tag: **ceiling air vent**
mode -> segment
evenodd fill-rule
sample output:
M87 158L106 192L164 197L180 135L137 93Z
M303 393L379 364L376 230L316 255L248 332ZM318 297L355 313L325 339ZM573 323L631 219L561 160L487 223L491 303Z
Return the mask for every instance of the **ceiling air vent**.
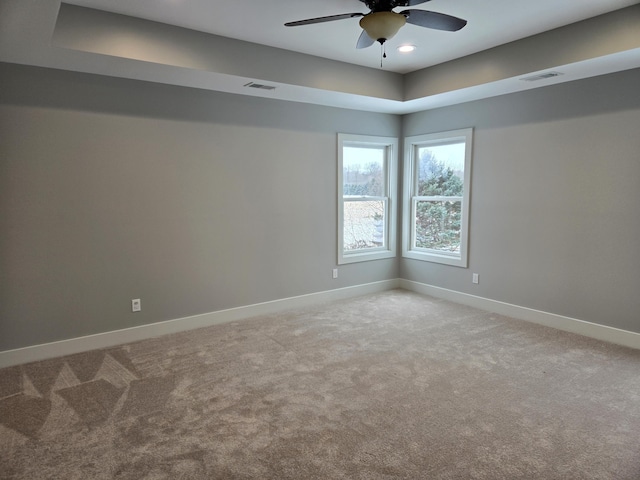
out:
M530 82L542 80L555 77L556 77L564 74L560 72L550 71L552 72L548 72L540 74L527 77L521 78L521 80Z
M260 89L265 90L269 90L271 91L276 89L276 87L275 86L260 84L252 82L247 83L243 86L246 87Z

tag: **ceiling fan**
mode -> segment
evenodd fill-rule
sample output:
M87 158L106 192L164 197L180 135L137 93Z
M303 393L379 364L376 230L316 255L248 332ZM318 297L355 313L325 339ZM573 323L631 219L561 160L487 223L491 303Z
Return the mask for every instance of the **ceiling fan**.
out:
M359 0L370 9L369 13L356 12L320 17L285 23L285 26L300 26L358 17L362 17L359 23L363 30L357 42L356 48L360 49L368 47L377 41L382 45L396 34L402 26L406 23L428 28L447 31L458 31L466 25L468 21L449 15L435 12L416 9L409 9L394 13L393 8L399 7L414 6L427 2L431 0Z

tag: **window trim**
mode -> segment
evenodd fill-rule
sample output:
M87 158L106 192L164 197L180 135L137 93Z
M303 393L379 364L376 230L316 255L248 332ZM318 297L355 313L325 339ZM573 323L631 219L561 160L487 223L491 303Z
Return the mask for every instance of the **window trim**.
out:
M338 202L337 248L338 253L337 260L338 265L374 260L397 257L396 241L397 231L397 186L398 182L397 171L399 144L399 139L394 137L373 136L338 133L338 139L337 198ZM350 147L356 146L375 147L386 147L386 156L384 169L386 192L386 196L354 197L352 201L372 200L383 201L385 205L384 246L353 251L348 253L344 251L344 207L343 182L343 150L345 146Z
M402 251L402 256L406 258L468 268L468 250L471 186L472 149L473 145L473 128L456 130L406 137L404 144L404 154L405 158L403 192L403 209L402 230L403 234ZM414 247L415 239L415 206L417 201L424 200L434 201L435 197L425 197L414 195L417 188L416 167L416 152L418 148L431 145L435 146L448 143L456 140L465 142L465 154L463 188L463 193L461 208L460 255L454 255L432 249ZM459 197L441 197L444 198L452 198L459 199Z

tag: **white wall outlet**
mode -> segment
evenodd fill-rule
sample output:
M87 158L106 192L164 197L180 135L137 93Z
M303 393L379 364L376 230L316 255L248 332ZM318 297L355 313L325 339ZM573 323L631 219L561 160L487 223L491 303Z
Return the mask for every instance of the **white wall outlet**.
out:
M332 278L334 279L338 278L338 269L336 268L334 268L332 272Z
M477 273L473 273L472 278L472 283L477 284L479 284L479 274Z
M132 312L137 312L141 311L141 300L139 299L133 299L132 298L131 303Z

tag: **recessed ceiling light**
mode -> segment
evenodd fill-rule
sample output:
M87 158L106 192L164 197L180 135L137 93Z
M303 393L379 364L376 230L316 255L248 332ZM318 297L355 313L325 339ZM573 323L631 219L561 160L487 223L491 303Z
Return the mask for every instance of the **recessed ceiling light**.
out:
M402 53L408 53L413 51L417 48L416 47L415 45L402 45L398 47L397 50Z

